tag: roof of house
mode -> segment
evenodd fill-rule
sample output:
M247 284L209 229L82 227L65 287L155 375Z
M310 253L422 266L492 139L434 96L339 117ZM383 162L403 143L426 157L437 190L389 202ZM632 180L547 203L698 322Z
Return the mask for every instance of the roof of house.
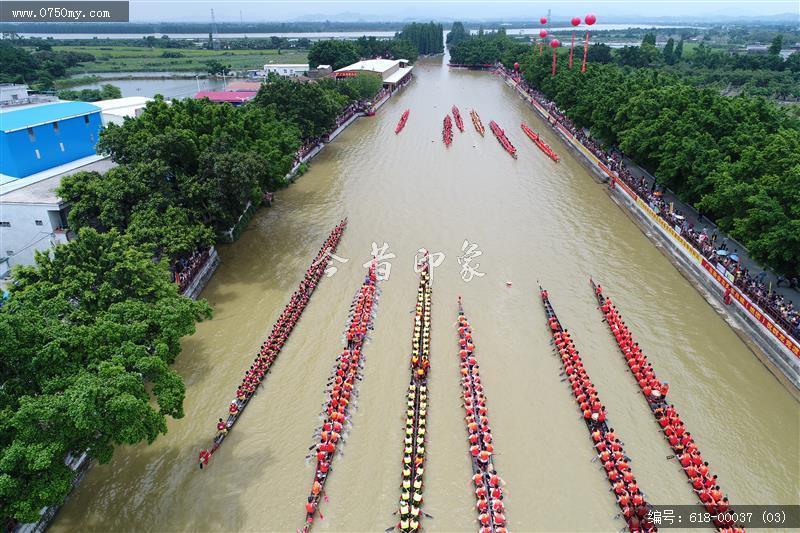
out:
M101 111L98 106L84 102L57 102L43 105L38 105L0 112L0 131L7 133L31 127Z
M262 84L260 81L236 81L227 84L226 89L228 91L258 91Z
M265 68L292 68L303 69L307 70L309 68L309 64L273 64L267 63L269 64L265 64Z
M137 96L105 100L94 102L97 106L101 108L102 112L105 117L111 116L123 118L128 117L133 118L137 116L137 111L146 107L147 103L154 100L153 98Z
M371 59L358 62L337 70L334 72L357 71L361 70L365 71L369 71L378 73L382 73L399 63L402 60L376 59Z
M413 67L409 66L410 67L400 68L396 71L390 75L386 77L383 81L386 83L397 83L405 76L412 71Z
M64 177L80 171L93 171L104 173L116 165L108 156L93 155L22 178L17 179L0 186L0 200L4 204L46 204L57 205L62 201L55 192Z
M199 91L193 98L200 99L207 98L213 102L222 102L239 103L248 101L256 96L257 92L253 91Z
M149 102L154 100L153 98L142 96L133 96L129 97L118 98L114 99L102 100L92 103L100 108L104 112L108 112L114 110L125 109L131 107L143 107Z

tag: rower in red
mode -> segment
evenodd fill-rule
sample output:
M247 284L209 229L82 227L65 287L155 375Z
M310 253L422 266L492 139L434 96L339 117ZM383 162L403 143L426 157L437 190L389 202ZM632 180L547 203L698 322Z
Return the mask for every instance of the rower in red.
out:
M218 418L217 429L217 437L219 437L227 434L228 431L225 423L222 418Z
M199 461L199 465L200 469L203 469L204 465L207 465L211 456L211 453L206 449L202 449L200 450L198 459Z

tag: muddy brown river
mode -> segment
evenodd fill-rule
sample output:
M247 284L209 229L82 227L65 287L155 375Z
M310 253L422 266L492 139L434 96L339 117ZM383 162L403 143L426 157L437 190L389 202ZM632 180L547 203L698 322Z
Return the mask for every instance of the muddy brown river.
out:
M176 367L186 381L185 418L169 421L169 432L149 446L118 447L111 464L94 466L60 512L51 531L253 531L293 531L302 526L314 466L305 459L319 417L326 380L340 350L349 304L362 279L373 241L395 255L382 291L352 429L330 475L315 531L379 532L394 524L399 492L408 361L417 281L413 257L422 246L445 257L434 270L428 447L424 511L435 517L422 522L427 531L475 531L477 527L460 393L455 319L458 294L471 321L487 399L499 474L507 481L506 513L511 531L616 531L624 526L602 471L592 460L593 449L569 388L559 380L560 363L551 352L536 280L546 287L561 320L571 331L614 427L632 458L632 470L651 504L688 504L696 501L677 462L664 459L671 452L602 319L587 281L592 274L616 303L662 380L669 381L671 398L733 504L797 503L800 499L800 413L797 403L719 315L634 224L536 115L500 80L488 73L447 70L439 59L418 62L413 82L372 117L358 120L323 151L295 184L278 193L274 208L261 209L237 243L221 248L222 264L203 294L216 314L185 341ZM208 445L242 375L329 230L345 215L350 219L338 251L338 273L323 280L265 383L206 470L197 469L197 450ZM460 107L466 128L447 150L441 142L442 118L454 103ZM464 281L459 260L465 239L483 253L470 263L483 275ZM519 129L523 119L562 157L555 165ZM518 161L506 154L488 129L489 120L496 119L519 150ZM478 111L488 131L482 139L470 123L469 109ZM412 110L406 128L396 137L393 129L405 108Z

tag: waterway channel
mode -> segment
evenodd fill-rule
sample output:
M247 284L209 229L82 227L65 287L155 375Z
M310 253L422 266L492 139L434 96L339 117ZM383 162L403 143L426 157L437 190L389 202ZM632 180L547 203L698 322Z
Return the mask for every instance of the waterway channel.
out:
M447 70L441 58L419 61L413 82L371 118L359 119L315 158L308 173L278 195L274 208L260 210L238 242L220 249L222 264L203 294L216 314L185 341L176 367L186 380L185 418L169 422L169 433L149 446L119 447L111 464L93 467L58 515L51 531L294 531L302 525L313 468L305 459L324 396L325 381L340 349L349 303L363 276L373 241L396 254L380 302L352 429L331 473L317 531L382 531L396 522L409 354L417 278L413 268L414 255L421 246L446 255L434 272L428 449L424 510L436 518L423 520L427 531L475 531L476 525L460 393L455 323L457 295L462 295L474 332L494 437L497 469L507 483L506 514L512 531L618 531L623 525L601 469L592 460L590 439L553 355L537 290L537 279L546 287L561 319L571 331L616 431L625 444L640 486L653 504L688 504L696 501L678 464L664 458L671 453L600 315L587 280L592 274L620 309L662 380L670 381L670 395L733 504L798 503L800 482L800 413L798 405L728 325L627 216L515 93L490 73ZM197 452L209 442L241 376L329 230L345 215L350 221L336 255L349 260L321 284L263 388L205 471L197 469ZM454 103L460 107L466 128L447 150L441 142L442 118ZM464 282L458 260L466 239L484 253L472 262L484 276ZM537 130L562 158L555 165L521 133L520 120ZM487 128L496 119L520 151L516 161L505 153ZM468 120L473 107L487 126L486 138L479 137ZM412 111L403 133L394 135L395 124L406 107Z

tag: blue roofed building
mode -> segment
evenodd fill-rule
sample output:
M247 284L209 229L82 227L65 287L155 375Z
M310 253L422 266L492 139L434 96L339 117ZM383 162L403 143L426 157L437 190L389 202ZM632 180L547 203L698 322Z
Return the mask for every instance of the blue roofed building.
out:
M83 102L57 102L0 111L0 181L7 182L12 179L18 179L75 161L95 154L95 148L102 125L101 109L97 106Z

